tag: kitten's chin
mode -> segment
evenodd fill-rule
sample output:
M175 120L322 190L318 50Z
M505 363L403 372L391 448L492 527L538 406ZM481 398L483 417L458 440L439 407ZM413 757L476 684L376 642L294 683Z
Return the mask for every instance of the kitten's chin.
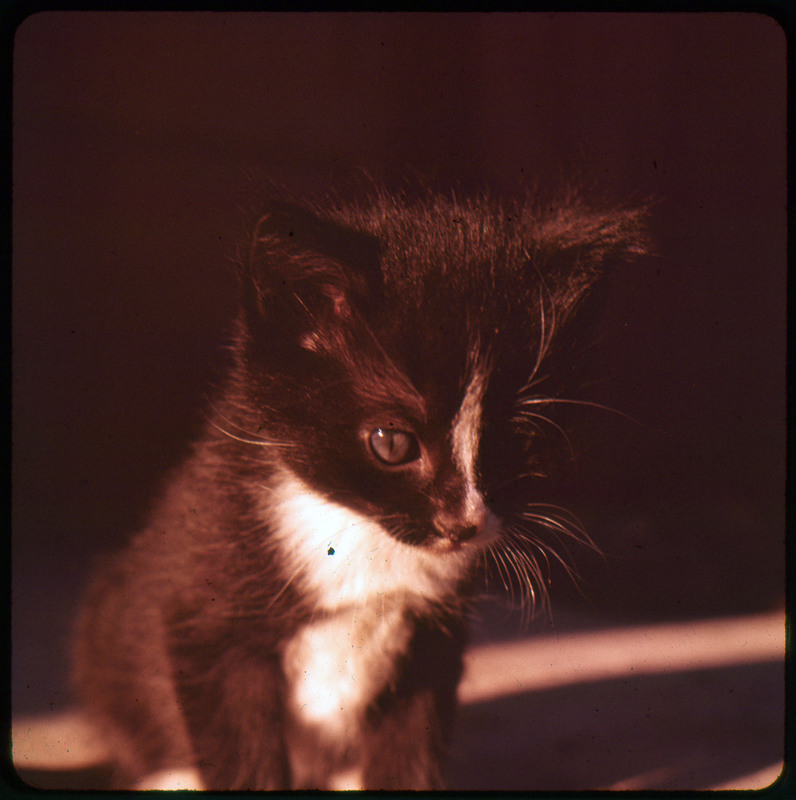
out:
M433 552L442 555L460 554L464 555L477 552L478 549L472 541L462 542L442 538L434 539L429 549Z

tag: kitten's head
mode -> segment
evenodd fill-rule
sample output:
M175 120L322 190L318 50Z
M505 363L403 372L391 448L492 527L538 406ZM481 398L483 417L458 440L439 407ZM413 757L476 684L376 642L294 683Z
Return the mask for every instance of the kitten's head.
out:
M560 517L533 509L533 478L546 472L549 447L544 409L567 367L563 358L584 334L571 322L593 283L610 264L642 252L641 212L624 210L600 213L572 204L541 215L528 206L499 204L485 198L458 202L434 196L414 203L382 194L363 205L329 208L276 203L258 224L244 270L244 301L237 373L238 407L248 411L236 424L250 435L262 430L275 445L280 463L321 495L376 520L396 539L429 550L450 551L494 547L502 528L504 541L516 548L534 521L554 532L567 525Z

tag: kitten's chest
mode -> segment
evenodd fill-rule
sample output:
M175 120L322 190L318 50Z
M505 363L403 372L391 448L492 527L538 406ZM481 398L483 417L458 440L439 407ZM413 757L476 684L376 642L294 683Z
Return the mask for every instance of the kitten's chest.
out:
M367 605L342 609L333 614L320 616L298 630L283 649L283 668L288 686L288 709L290 718L300 726L310 726L328 740L357 736L366 710L383 688L395 678L397 659L407 648L411 634L410 626L399 610L387 610L377 598Z
M346 609L315 620L299 629L284 647L282 661L286 682L287 740L294 788L364 789L363 729L368 709L378 696L397 677L397 659L407 648L411 635L410 626L402 614L388 612L376 607Z

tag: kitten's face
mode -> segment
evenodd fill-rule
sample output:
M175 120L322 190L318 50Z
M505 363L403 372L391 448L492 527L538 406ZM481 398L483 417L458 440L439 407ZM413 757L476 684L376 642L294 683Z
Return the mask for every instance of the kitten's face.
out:
M499 523L485 500L480 448L484 425L484 404L489 368L474 352L459 374L447 381L440 369L440 380L423 386L402 353L359 347L353 364L328 354L332 366L326 382L318 381L306 395L301 414L306 424L293 417L292 431L302 430L286 458L292 469L317 489L376 520L397 539L415 545L454 549L466 543L494 537ZM424 353L422 338L414 344L426 371L431 353Z
M520 208L508 212L484 203L459 206L437 200L411 207L382 198L369 209L345 210L319 216L295 207L279 209L260 223L252 254L240 371L247 398L238 405L251 411L244 425L262 429L276 441L282 463L316 492L375 520L398 541L443 553L491 544L502 526L510 533L527 529L530 484L544 471L551 439L541 418L551 334L568 318L606 257L634 249L636 217L560 216L545 226ZM566 526L536 513L537 521L553 529Z

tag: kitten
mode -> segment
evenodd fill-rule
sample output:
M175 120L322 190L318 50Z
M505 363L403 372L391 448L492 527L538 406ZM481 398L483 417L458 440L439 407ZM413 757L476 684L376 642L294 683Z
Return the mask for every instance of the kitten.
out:
M167 485L148 527L97 573L78 624L74 678L86 708L104 732L129 783L166 770L196 768L205 789L309 788L432 789L441 787L446 743L454 709L475 573L490 557L500 573L512 573L530 594L540 573L533 552L550 548L549 536L570 528L566 519L532 505L534 476L544 471L543 408L551 403L558 364L577 331L556 338L606 267L644 251L641 210L592 211L576 202L541 215L522 205L500 204L487 198L458 202L431 195L416 202L379 193L359 206L274 203L258 223L241 269L242 305L234 336L234 364L201 438Z

